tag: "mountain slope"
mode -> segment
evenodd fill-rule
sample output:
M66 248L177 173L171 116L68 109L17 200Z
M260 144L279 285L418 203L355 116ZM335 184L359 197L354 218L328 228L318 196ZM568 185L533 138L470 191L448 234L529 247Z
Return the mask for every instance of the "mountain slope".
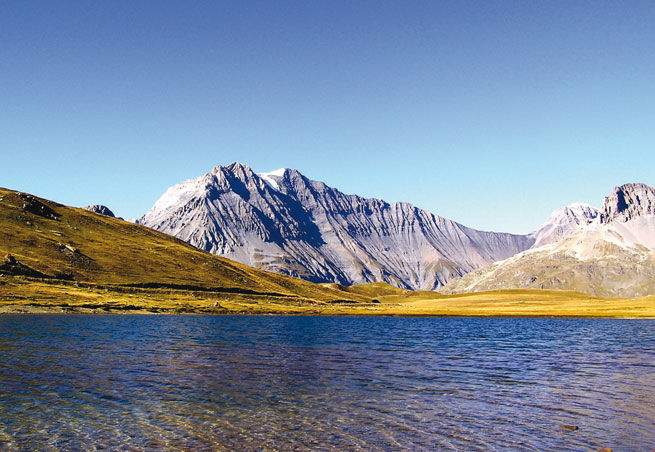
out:
M580 291L597 296L610 296L633 297L655 294L655 201L655 190L643 184L628 184L615 188L613 193L606 198L597 218L588 224L581 224L577 229L571 230L559 240L521 253L473 272L447 285L444 290L451 293L518 288L563 289Z
M599 216L600 211L592 206L580 203L575 203L555 210L549 219L538 229L530 235L536 240L531 248L537 248L552 243L556 242L574 233L581 225L585 225L590 223Z
M258 268L300 277L315 282L334 282L347 285L374 282L386 282L397 287L413 289L434 289L457 277L494 261L506 258L530 247L535 242L533 237L473 230L405 203L389 204L381 200L343 194L321 182L310 180L296 170L284 169L257 175L248 167L237 162L225 167L220 166L203 176L185 181L168 189L139 223L172 235L208 251Z
M185 287L245 294L271 294L320 300L349 300L360 301L366 298L334 288L327 288L298 279L259 270L207 253L168 235L114 218L85 210L66 206L23 193L0 189L0 256L6 256L0 267L0 274L17 275L103 284L156 287Z

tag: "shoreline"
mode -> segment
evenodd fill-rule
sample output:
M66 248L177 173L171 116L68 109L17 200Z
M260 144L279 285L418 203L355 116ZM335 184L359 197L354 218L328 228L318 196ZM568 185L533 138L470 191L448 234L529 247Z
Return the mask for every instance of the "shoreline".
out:
M71 315L83 314L96 315L256 315L309 316L396 317L545 318L600 318L655 319L655 296L636 298L605 298L589 296L578 292L546 290L511 290L449 295L428 291L406 292L389 291L383 292L365 292L361 287L359 293L353 292L352 297L361 301L338 299L320 299L280 294L262 293L258 294L223 291L202 291L174 288L153 288L114 286L89 283L69 283L38 281L19 278L2 278L0 286L0 315L23 315L38 314Z
M0 318L7 316L52 315L57 316L76 315L111 316L146 315L151 316L187 316L191 315L204 316L258 316L281 317L356 317L365 318L369 317L410 318L504 318L508 319L515 318L550 319L613 319L636 320L655 320L655 315L648 315L638 316L633 315L565 314L507 314L501 313L497 314L467 313L392 313L378 312L374 313L352 312L303 312L293 311L285 312L281 311L277 312L254 311L246 312L231 311L225 312L175 311L140 309L106 309L102 307L94 308L75 308L55 306L34 306L17 304L19 305L0 305Z

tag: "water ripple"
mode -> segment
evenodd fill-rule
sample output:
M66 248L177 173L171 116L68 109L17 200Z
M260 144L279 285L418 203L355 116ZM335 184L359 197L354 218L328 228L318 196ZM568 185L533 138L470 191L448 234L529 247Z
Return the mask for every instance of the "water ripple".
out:
M655 443L655 320L390 318L235 317L205 316L32 316L0 316L0 450L136 450L151 449L184 450L536 450L650 450ZM576 425L578 430L563 429L561 425Z

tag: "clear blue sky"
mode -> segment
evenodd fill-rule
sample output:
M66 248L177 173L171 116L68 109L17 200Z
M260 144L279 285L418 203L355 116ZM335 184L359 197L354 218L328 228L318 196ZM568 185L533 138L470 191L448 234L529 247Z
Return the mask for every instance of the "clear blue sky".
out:
M476 228L525 233L537 227L558 206L578 201L598 206L615 185L633 181L655 185L655 2L537 1L256 1L129 1L2 1L0 7L0 186L22 190L72 205L103 203L125 218L142 216L170 184L206 173L214 166L238 160L261 172L289 166L349 193L409 203Z

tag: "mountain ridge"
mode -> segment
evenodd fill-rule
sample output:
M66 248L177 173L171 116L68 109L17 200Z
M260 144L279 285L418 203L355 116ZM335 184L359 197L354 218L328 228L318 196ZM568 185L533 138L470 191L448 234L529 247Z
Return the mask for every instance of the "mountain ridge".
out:
M418 208L408 203L388 203L382 200L345 194L319 181L310 180L295 169L281 169L273 172L256 174L248 166L235 162L226 166L217 166L205 175L184 181L169 188L153 206L138 222L186 241L205 250L260 268L303 278L315 282L334 282L346 285L383 281L398 287L412 289L434 289L474 269L529 248L535 241L529 236L476 230Z
M639 183L619 185L605 200L595 219L569 228L558 240L527 250L509 258L474 271L447 285L443 290L448 293L461 293L490 290L531 288L546 289L577 290L596 296L638 297L655 293L655 189Z
M600 210L583 203L574 203L569 205L556 209L545 223L529 235L535 238L535 242L531 248L537 248L544 245L558 241L574 232L580 225L588 224L597 218L600 214Z

